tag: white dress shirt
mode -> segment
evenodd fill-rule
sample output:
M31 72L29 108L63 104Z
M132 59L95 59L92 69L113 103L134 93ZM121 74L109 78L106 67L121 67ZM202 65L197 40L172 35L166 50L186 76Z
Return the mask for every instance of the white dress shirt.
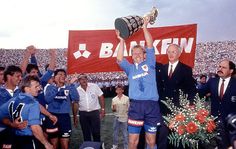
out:
M84 111L91 112L89 111L99 110L101 107L99 103L99 98L97 98L103 95L103 93L102 91L97 84L92 83L88 83L88 85L86 91L85 91L80 85L77 89L78 92L80 97L79 104L79 111Z
M225 92L231 77L227 77L229 78L224 79L225 80L224 82L224 86L223 95ZM223 79L221 78L220 78L218 86L218 94L220 97L220 91L221 85L223 81Z
M172 65L169 61L168 70L168 75L169 75L171 68L171 64L172 66L172 73L173 73L179 61L174 62Z

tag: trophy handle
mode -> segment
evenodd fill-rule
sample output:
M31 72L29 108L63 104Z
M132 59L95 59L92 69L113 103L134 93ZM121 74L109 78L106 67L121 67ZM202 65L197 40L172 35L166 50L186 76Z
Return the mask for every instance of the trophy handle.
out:
M151 18L150 19L149 23L152 24L150 25L154 24L159 12L158 13L158 9L155 7L153 7L151 11L143 16L143 18L147 17Z

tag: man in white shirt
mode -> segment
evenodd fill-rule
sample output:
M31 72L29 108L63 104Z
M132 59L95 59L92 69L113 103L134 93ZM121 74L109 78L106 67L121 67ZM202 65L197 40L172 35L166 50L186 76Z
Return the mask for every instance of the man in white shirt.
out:
M83 133L84 141L92 141L91 136L93 136L93 141L99 142L101 141L100 130L100 115L102 119L105 115L105 109L104 98L102 90L99 88L97 84L92 83L88 83L87 75L83 74L79 74L78 78L80 85L77 89L78 92L80 96L79 107L79 111L81 128Z

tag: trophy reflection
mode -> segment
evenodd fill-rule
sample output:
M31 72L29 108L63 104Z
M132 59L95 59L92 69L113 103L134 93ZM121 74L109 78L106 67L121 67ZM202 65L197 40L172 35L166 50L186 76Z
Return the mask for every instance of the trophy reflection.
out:
M149 22L151 25L155 23L156 18L158 14L158 12L157 8L153 7L151 11L143 16L143 17L135 15L131 15L126 17L117 18L115 21L115 29L119 30L120 34L120 36L124 39L126 39L132 35L139 30L142 26L144 22L143 18L148 17L150 17L150 21Z

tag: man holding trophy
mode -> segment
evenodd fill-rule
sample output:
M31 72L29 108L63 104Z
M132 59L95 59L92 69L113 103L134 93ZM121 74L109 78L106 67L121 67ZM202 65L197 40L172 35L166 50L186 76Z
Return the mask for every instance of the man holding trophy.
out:
M130 105L128 113L128 122L129 142L128 149L136 149L139 139L140 131L143 126L145 130L145 138L147 145L147 149L156 149L156 135L157 127L160 125L161 117L158 101L159 97L157 90L156 82L156 78L155 63L156 65L155 53L153 45L153 40L151 35L147 28L148 23L152 20L153 16L145 16L140 24L142 24L146 45L145 50L141 45L137 45L132 48L132 55L133 63L129 63L124 57L125 42L124 38L128 38L133 32L127 36L122 36L122 32L125 27L121 25L121 29L116 27L116 31L117 37L120 41L117 56L117 62L122 69L124 70L128 77L129 83L129 91ZM134 26L128 23L127 26ZM156 11L155 15L157 15L157 9Z

